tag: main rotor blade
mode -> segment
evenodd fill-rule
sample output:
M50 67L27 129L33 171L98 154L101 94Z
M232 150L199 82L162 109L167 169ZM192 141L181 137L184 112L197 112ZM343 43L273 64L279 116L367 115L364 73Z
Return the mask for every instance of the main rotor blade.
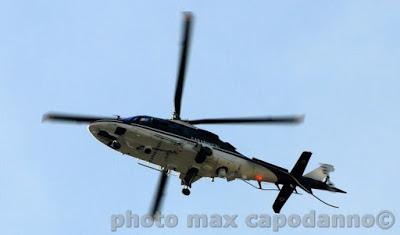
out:
M180 61L177 79L176 86L176 88L174 100L174 105L175 111L174 109L173 119L180 119L181 107L182 98L185 75L189 48L191 29L192 21L193 17L191 13L189 12L185 12L184 15L184 28L182 36L181 48L180 57Z
M119 118L113 117L91 116L82 115L78 115L61 113L60 113L47 113L43 115L42 120L43 121L49 121L66 122L85 123L91 123L100 120L105 120L103 119L110 120L115 120Z
M160 175L159 182L156 193L154 200L153 198L153 203L151 209L151 214L153 218L154 219L157 215L157 213L160 213L160 209L162 206L163 201L164 197L164 193L168 180L168 176L166 172L164 171L162 171Z
M281 116L279 117L255 117L233 118L225 118L207 119L187 120L186 122L190 123L191 124L296 124L300 123L304 120L304 116Z

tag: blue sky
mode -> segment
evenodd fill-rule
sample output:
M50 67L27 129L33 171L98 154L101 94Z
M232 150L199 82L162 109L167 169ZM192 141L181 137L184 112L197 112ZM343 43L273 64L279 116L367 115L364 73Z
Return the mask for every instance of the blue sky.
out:
M88 114L129 116L144 114L167 118L171 116L178 57L182 11L191 10L196 16L182 111L185 118L287 114L306 114L305 124L297 126L203 126L234 144L240 152L290 169L303 150L310 150L314 153L307 171L317 167L319 162L330 163L337 167L331 177L338 187L348 191L347 195L319 192L321 197L340 206L340 210L329 208L307 195L291 197L283 212L305 214L314 208L318 213L375 214L386 208L398 216L399 208L397 180L399 159L398 154L400 126L399 109L400 91L400 30L400 3L395 1L135 1L120 0L56 1L43 0L32 1L0 1L0 124L2 133L0 137L0 230L2 234L110 234L110 216L129 209L141 215L148 211L158 176L156 172L138 165L135 159L123 156L103 146L92 137L85 126L75 125L41 124L41 115L49 110ZM259 192L238 181L227 183L221 180L211 183L206 178L193 184L192 196L186 198L180 192L180 182L175 177L170 182L163 212L183 216L189 213L218 213L239 214L242 218L251 213L269 213L277 192ZM250 232L264 234L271 231L240 226L236 229L186 229L184 224L174 229L121 229L118 233L160 234L202 233L239 234ZM399 228L397 223L391 230L367 229L283 229L281 233L374 234L398 234Z

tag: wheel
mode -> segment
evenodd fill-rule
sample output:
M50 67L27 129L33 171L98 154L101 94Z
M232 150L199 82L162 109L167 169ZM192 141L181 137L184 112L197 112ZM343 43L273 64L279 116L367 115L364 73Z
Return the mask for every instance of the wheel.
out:
M187 196L190 195L190 190L187 188L183 188L182 191L183 194Z

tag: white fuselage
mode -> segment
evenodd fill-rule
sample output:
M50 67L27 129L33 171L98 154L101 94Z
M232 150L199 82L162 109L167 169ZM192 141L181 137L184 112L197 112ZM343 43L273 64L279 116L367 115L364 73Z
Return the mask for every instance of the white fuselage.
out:
M227 168L227 173L225 178L229 181L238 178L249 180L254 180L268 182L276 182L277 178L275 174L266 168L251 161L246 157L240 154L222 149L217 146L180 136L154 128L137 124L128 124L120 122L109 121L93 122L89 127L89 131L101 142L109 146L110 140L102 136L98 135L99 131L105 131L117 139L121 146L117 151L150 163L155 164L165 169L172 170L180 173L180 178L182 178L190 168L198 168L198 177L220 177L217 173L218 169L223 168ZM199 150L200 145L212 149L212 155L207 157L203 163L196 163L195 158ZM115 134L116 127L126 128L126 132L122 135Z

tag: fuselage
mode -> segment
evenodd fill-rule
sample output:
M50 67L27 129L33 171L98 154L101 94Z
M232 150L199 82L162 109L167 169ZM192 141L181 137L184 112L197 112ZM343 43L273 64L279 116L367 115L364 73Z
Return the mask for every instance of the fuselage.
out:
M234 146L226 142L221 141L217 135L182 122L163 119L146 116L139 116L131 118L116 120L97 121L89 125L89 130L99 141L112 148L122 153L159 166L165 169L171 170L181 173L181 179L190 168L198 169L198 177L221 177L225 178L229 181L239 178L249 180L254 180L268 182L277 182L277 177L273 172L266 168L257 164L251 159L237 152ZM205 159L203 163L197 163L195 159L201 147L207 147L212 150L212 154ZM218 174L220 168L226 169L226 175L222 176ZM113 142L118 144L116 147Z

